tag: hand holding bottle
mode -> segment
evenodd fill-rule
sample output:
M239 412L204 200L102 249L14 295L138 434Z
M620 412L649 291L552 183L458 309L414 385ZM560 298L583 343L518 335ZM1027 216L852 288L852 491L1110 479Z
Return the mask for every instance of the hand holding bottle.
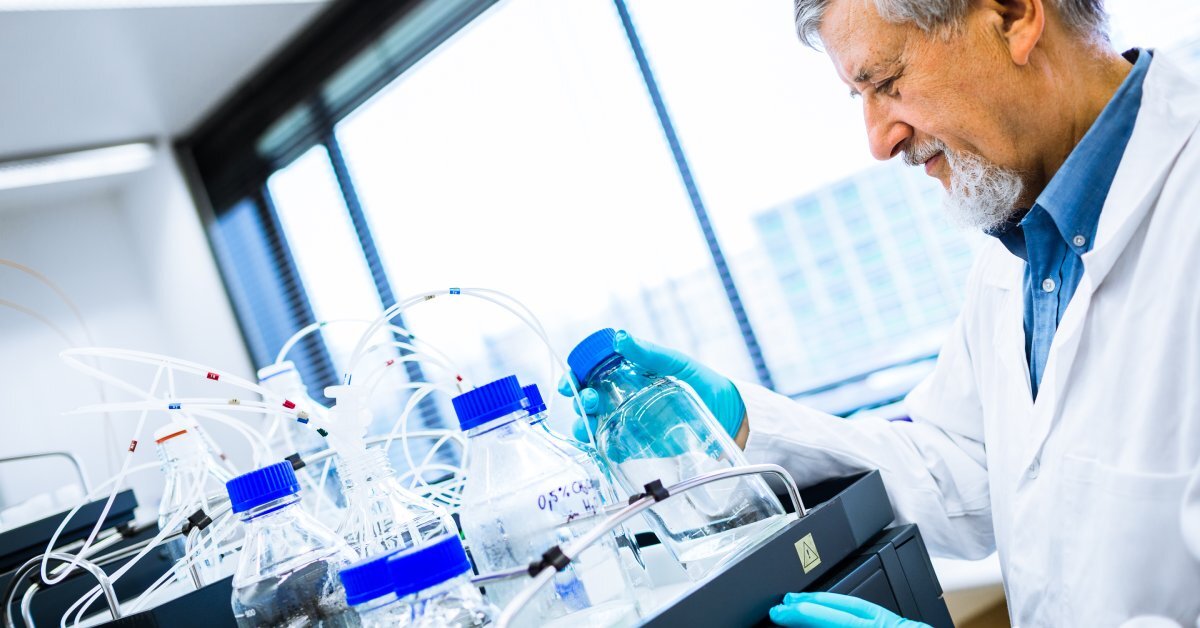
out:
M670 376L688 384L731 437L736 438L746 416L745 406L737 389L732 381L683 354L634 337L622 329L615 334L613 350L640 368L659 376ZM575 410L583 415L574 425L574 434L579 441L589 441L585 419L591 422L591 433L595 432L595 413L598 407L598 396L593 390L585 388L579 391L583 407ZM573 375L567 374L559 384L559 393L571 397L571 387L566 378Z

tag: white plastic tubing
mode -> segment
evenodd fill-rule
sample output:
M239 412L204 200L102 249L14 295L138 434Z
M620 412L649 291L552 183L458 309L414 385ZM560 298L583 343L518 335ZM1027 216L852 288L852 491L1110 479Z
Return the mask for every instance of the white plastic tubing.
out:
M115 411L139 411L139 417L120 469L116 475L101 486L111 487L102 513L82 546L71 562L51 576L46 559L41 563L41 577L48 585L54 585L66 578L78 565L78 560L87 556L130 469L136 447L144 432L147 415L153 410L175 413L188 425L198 427L197 418L220 422L230 426L247 439L253 449L256 464L263 462L270 453L261 434L224 414L231 411L264 414L281 414L296 418L302 410L292 402L241 377L202 365L162 355L130 350L103 348L66 349L61 355L68 365L108 384L132 394L141 401L102 404L76 409L72 414ZM222 382L262 396L269 401L212 398L174 399L174 377L177 372L195 375L207 381ZM85 361L100 358L121 360L157 367L150 388L145 390L107 373ZM54 548L61 532L82 506L102 494L94 489L60 524L48 546ZM146 549L112 576L115 581L150 550ZM149 548L160 543L182 521L178 521L161 531ZM162 398L157 395L165 373L168 385L168 398ZM203 429L196 430L214 450L218 451Z
M193 427L199 427L197 419L216 421L232 427L252 445L256 466L270 455L266 439L261 433L225 415L231 412L251 413L292 419L301 418L302 408L251 381L223 371L172 357L138 351L104 348L79 348L65 350L61 355L69 366L135 396L135 401L99 404L78 409L74 413L136 411L140 415L118 473L92 491L63 520L50 543L52 548L68 521L87 503L108 489L108 498L98 522L71 562L50 574L48 559L41 563L41 577L49 586L62 581L87 557L114 500L129 473L158 466L154 463L131 467L133 453L143 434L149 411L164 411L176 414ZM462 465L466 457L466 438L457 430L408 430L408 418L421 401L434 392L460 394L466 385L460 368L448 355L400 327L390 323L391 318L416 305L438 298L470 297L490 302L515 316L533 331L546 347L553 378L570 371L564 360L555 351L541 323L526 306L502 292L480 288L450 288L419 293L405 298L372 321L345 319L317 322L297 332L280 350L276 362L283 361L294 346L305 336L336 322L368 325L356 345L343 381L347 384L356 379L371 391L380 384L387 367L419 360L434 365L455 376L454 386L412 381L395 387L414 391L388 436L374 439L389 447L394 440L400 440L410 470L400 477L447 505L457 506L462 481L462 468L432 462L441 446L454 441L464 452ZM176 398L174 380L176 372L236 386L266 399ZM143 593L136 606L143 606L162 585L179 575L225 537L233 517L225 516L211 526L209 532L177 566ZM145 391L88 363L107 358L157 367L152 384ZM115 581L183 522L173 520L136 557L112 575ZM85 610L100 593L98 586L72 605L61 621L63 626L72 612L77 623ZM435 438L435 444L418 463L408 445L409 438ZM365 356L384 349L401 349L407 354L385 360L382 366L364 364ZM451 481L432 487L423 479L424 471L450 472L456 476ZM337 426L324 424L315 412L307 416L309 427L335 431ZM581 404L575 381L567 376L576 404ZM398 340L379 341L376 336L383 331L391 332ZM157 396L165 374L168 396ZM215 451L220 451L201 428L198 432ZM546 401L553 407L556 395L549 394Z

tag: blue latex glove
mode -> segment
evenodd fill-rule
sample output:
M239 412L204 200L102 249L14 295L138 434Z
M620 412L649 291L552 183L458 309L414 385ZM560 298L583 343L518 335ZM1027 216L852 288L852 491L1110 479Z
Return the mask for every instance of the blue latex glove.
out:
M637 339L625 331L617 331L614 341L614 350L626 359L645 371L660 376L670 376L687 383L698 394L702 401L729 435L735 438L746 416L745 406L740 395L732 381L679 352ZM600 399L595 391L586 388L581 390L582 412L591 423L593 435L595 431L595 414ZM576 421L573 430L577 440L588 441L587 429L582 418ZM571 396L570 386L566 378L572 376L569 372L559 384L559 393Z
M927 624L905 619L882 607L854 597L827 592L787 593L782 603L772 608L769 613L772 623L790 628L927 628Z

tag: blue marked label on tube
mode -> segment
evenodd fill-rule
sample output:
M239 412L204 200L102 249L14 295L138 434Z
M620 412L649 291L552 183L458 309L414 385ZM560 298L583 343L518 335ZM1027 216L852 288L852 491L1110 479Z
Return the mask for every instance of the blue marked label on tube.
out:
M177 403L171 403L168 405L168 409L171 410L177 410L181 409L181 403L175 402Z
M457 295L461 294L461 289L459 288L450 288L449 290L449 294L453 295Z
M309 423L309 419L308 417L304 417L298 416L296 421L302 424L307 424Z

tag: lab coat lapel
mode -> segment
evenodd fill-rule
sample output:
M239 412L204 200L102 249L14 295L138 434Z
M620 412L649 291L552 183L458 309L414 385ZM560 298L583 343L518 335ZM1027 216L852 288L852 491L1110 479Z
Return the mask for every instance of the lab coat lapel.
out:
M1060 322L1051 345L1037 400L1034 404L1031 438L1023 463L1028 466L1038 455L1058 415L1093 297L1157 199L1174 162L1198 122L1196 117L1182 118L1175 111L1194 111L1195 107L1171 108L1172 97L1178 86L1190 81L1159 53L1148 71L1143 88L1143 102L1130 140L1101 213L1093 249L1083 256L1084 272L1079 285Z
M1004 387L996 398L1003 406L997 415L1023 432L1029 428L1033 409L1028 360L1024 348L1024 301L1023 286L1024 262L1014 256L1004 258L1011 266L984 280L991 288L1005 291L995 316L995 326L993 337L995 352L1001 364L999 372L1005 374L1002 382L995 382Z

